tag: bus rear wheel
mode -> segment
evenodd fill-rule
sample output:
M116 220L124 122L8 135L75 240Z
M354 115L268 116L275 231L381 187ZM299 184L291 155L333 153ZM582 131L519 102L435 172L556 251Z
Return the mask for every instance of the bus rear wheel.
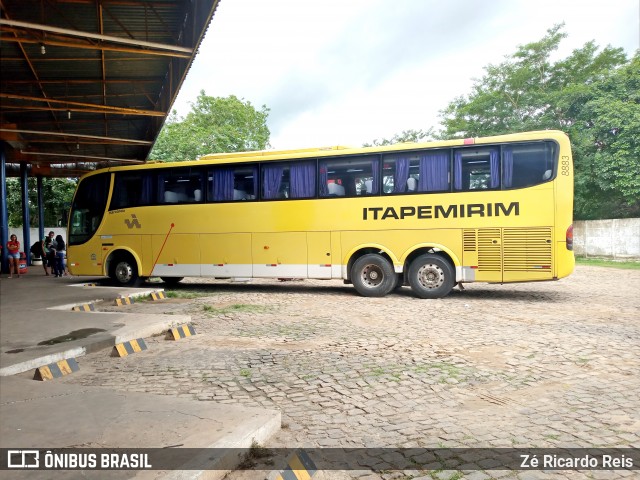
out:
M441 298L447 295L452 289L455 283L455 273L450 263L439 255L425 254L414 259L411 263L408 270L408 279L412 290L419 298L428 299Z
M111 262L110 272L109 276L117 285L122 286L130 287L138 285L140 281L140 277L138 275L138 270L135 262L130 255L120 255Z
M393 290L397 281L397 277L392 265L387 259L380 255L376 254L366 254L355 261L351 270L351 280L355 288L360 295L367 297L383 297Z

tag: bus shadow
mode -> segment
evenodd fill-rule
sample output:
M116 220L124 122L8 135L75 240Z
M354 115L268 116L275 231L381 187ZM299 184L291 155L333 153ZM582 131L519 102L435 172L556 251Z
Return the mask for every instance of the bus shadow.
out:
M276 283L254 283L250 282L226 283L200 283L194 282L171 285L149 283L145 285L163 286L167 291L177 291L207 294L224 293L268 293L311 294L320 296L340 294L350 297L358 297L359 295L353 286L348 284L341 285L331 284L323 285L313 284L303 281L285 281ZM459 301L503 300L508 301L549 302L554 303L561 300L562 292L552 292L534 289L524 291L520 290L511 290L506 286L500 289L492 289L476 286L462 290L454 288L444 300ZM403 297L410 299L419 300L408 286L404 286L391 292L388 297Z
M179 291L199 293L277 293L277 292L290 293L336 294L337 293L358 295L351 285L317 285L306 283L303 281L287 281L272 284L245 282L214 283L199 283L195 282L185 283L180 283L173 285L168 285L161 283L148 283L143 286L160 286L169 291Z

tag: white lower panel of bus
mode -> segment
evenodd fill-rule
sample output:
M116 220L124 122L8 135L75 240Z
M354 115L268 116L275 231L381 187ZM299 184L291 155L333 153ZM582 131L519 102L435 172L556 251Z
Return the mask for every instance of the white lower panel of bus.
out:
M260 278L306 278L308 275L308 266L305 264L253 264L253 277Z
M320 279L341 278L342 269L340 265L290 264L226 264L222 265L200 264L158 264L153 268L152 276L182 277L193 276L228 278L309 278Z
M181 277L192 276L201 276L201 265L197 264L156 264L154 268L151 276Z
M229 264L219 265L203 264L201 267L201 276L212 277L223 277L225 278L230 277L234 278L239 277L251 277L253 266L250 264Z

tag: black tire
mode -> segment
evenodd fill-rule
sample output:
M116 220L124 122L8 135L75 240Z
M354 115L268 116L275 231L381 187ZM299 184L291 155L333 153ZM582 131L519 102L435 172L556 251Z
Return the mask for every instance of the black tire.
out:
M431 254L425 254L419 256L411 262L408 271L408 279L412 290L419 298L428 299L441 298L447 295L452 289L455 284L455 271L449 262L440 256Z
M390 262L385 258L377 254L366 254L355 261L351 269L351 280L355 288L360 295L367 297L383 297L393 290L397 282L397 276Z
M170 285L175 285L177 284L185 278L183 277L160 277L165 284Z
M109 275L115 284L119 286L133 287L138 285L141 280L138 274L137 266L131 255L125 254L121 254L113 259L110 263L110 271Z

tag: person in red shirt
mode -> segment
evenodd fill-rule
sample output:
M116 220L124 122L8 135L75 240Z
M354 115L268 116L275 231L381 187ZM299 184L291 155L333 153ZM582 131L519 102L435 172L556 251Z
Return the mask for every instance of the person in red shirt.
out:
M9 277L7 278L12 278L12 266L15 271L15 274L20 278L19 262L20 256L20 243L17 239L17 235L12 234L9 241L7 243L7 247L9 263Z

